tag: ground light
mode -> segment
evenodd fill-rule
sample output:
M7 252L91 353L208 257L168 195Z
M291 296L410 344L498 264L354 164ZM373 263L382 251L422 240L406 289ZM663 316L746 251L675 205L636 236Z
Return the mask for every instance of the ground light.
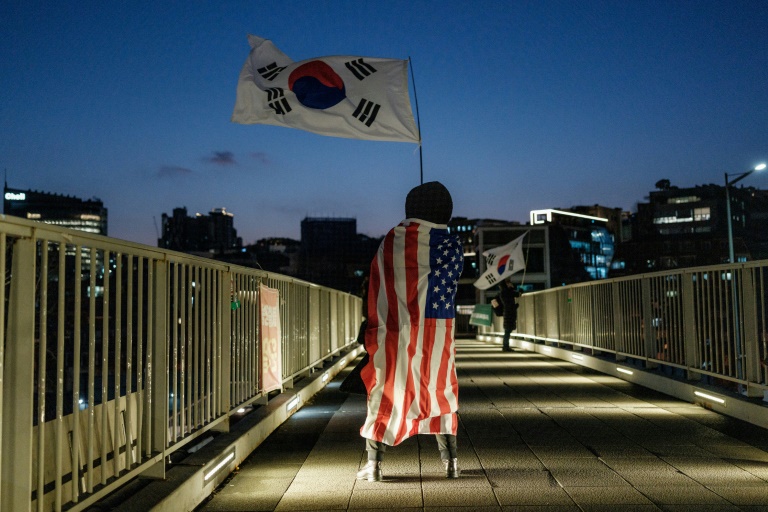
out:
M300 397L297 395L287 402L286 407L286 411L289 412L296 408L296 407L299 403Z
M694 391L694 395L716 403L720 404L724 406L727 405L725 399L716 396L700 391Z
M235 455L235 450L233 447L232 451L225 455L226 456L209 471L204 474L204 481L207 481L214 476L226 466L230 461L234 459Z

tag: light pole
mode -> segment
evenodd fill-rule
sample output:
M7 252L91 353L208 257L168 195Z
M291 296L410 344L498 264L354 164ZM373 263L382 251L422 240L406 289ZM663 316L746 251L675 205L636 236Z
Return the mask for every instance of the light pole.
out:
M760 171L766 168L766 163L761 163L751 170L741 173L731 174L725 173L726 210L727 218L728 237L729 249L729 263L735 263L734 248L733 233L731 209L730 192L729 193L730 186L745 178L756 171ZM736 177L733 180L729 181L729 177Z
M733 307L733 329L736 355L736 362L737 378L743 381L743 366L742 362L743 352L742 342L740 334L740 318L738 294L738 288L736 282L736 268L731 268L729 272L730 276ZM761 163L749 171L733 174L725 173L726 212L727 216L728 239L729 247L729 264L735 264L733 233L731 208L730 191L729 193L730 186L745 178L756 171L760 171L766 168L766 163ZM739 392L744 393L743 385L739 382ZM735 178L729 181L729 176Z

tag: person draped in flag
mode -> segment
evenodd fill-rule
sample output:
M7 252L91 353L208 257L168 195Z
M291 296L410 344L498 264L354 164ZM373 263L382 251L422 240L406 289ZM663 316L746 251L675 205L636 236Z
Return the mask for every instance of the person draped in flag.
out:
M449 191L440 182L428 182L412 189L407 196L405 206L406 218L385 236L371 264L368 298L368 324L365 335L365 347L370 359L360 374L368 392L367 417L359 433L365 438L368 462L357 474L357 478L377 481L382 479L381 463L387 446L396 446L409 437L419 434L436 434L440 455L448 478L459 477L456 436L457 431L458 385L455 364L455 341L454 334L455 298L459 277L463 268L463 251L459 238L449 233L447 226L452 214L453 204Z

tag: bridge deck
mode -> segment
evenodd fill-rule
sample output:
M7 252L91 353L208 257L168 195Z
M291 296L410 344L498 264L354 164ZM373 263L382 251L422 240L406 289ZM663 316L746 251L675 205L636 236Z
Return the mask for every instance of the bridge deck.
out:
M462 472L459 480L446 480L432 436L413 438L385 453L383 482L356 481L355 473L365 461L364 441L358 435L365 413L364 397L338 392L338 384L350 369L345 371L273 433L210 498L198 507L199 511L413 510L640 511L768 511L768 431L582 367L529 352L502 353L499 347L462 339L457 354L460 388L459 464Z

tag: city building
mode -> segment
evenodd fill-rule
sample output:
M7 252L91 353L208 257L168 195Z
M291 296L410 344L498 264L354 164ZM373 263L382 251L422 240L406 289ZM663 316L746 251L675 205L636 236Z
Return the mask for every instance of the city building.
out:
M712 184L683 188L672 186L667 179L656 183L657 190L650 192L647 203L639 203L637 213L633 220L633 233L631 241L621 244L619 248L619 259L625 263L625 268L615 273L627 274L726 263L729 259L728 222L725 187ZM768 258L768 196L766 192L750 187L731 187L729 193L731 200L731 213L735 262Z
M255 256L258 268L268 271L281 273L282 275L294 276L298 275L299 268L300 241L282 237L274 237L259 240L254 244L246 247L247 251Z
M359 293L364 279L369 272L371 262L378 248L381 238L373 238L357 233L355 218L305 217L301 223L301 242L299 260L299 276L308 281L352 293Z
M207 215L197 213L194 217L188 216L186 207L173 209L172 216L162 213L162 232L161 237L158 241L158 247L210 257L228 254L242 251L242 239L237 236L237 232L234 226L234 215L223 208L215 208Z
M530 211L530 226L554 224L561 226L567 237L572 248L578 255L585 269L592 279L604 279L608 277L615 253L615 233L621 233L622 209L603 207L597 205L588 207L579 206L561 210L551 209Z
M4 186L4 214L37 221L62 227L106 236L108 232L108 219L107 210L100 199L96 198L85 200L76 197L59 194L38 191L10 188L6 182Z
M768 259L768 190L750 189L749 204L749 225L745 231L745 238L753 260Z
M4 214L94 234L108 236L108 213L101 200L96 198L85 200L76 197L53 193L12 188L5 181L3 209ZM81 253L84 265L90 265L91 259L91 249L85 247ZM96 265L98 269L103 269L103 254L98 252L96 258ZM66 251L67 256L75 256L75 248L68 247Z

